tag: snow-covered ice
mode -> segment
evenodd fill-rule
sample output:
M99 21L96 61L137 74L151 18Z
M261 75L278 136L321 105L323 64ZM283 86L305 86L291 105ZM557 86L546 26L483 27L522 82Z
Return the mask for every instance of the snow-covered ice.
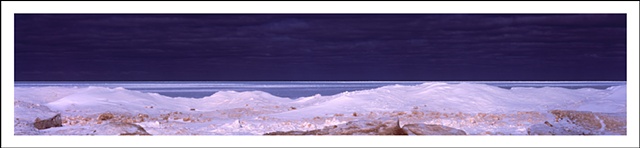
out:
M626 118L626 85L613 86L606 89L583 88L579 89L570 89L558 87L522 87L502 88L485 84L469 83L450 83L430 82L417 85L392 85L366 90L345 92L328 96L316 95L294 99L276 96L260 91L220 91L202 98L170 97L158 94L125 89L121 87L112 88L91 86L85 87L15 87L14 114L14 135L107 135L136 131L136 127L120 123L131 123L143 128L151 135L261 135L269 132L282 131L308 131L355 121L376 120L382 118L397 118L401 125L412 124L436 124L460 129L471 135L520 135L533 134L541 134L552 132L563 134L611 134L625 135L627 126L610 131L612 125L604 125L611 119L622 116ZM561 129L578 125L577 121L565 121L567 117L558 120L559 115L551 113L552 110L575 111L582 113L593 112L598 124L603 124L595 129L579 127L582 131L578 132ZM47 118L61 112L64 126L38 130L33 127L34 118ZM98 120L100 115L107 112L114 114L114 119ZM556 126L552 128L545 126L545 121ZM117 130L112 129L119 127L125 128Z

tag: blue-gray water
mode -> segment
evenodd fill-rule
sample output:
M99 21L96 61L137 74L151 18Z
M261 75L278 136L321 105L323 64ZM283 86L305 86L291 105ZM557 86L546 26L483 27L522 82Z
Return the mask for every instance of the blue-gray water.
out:
M416 85L432 81L25 81L16 81L14 87L43 87L47 86L70 87L81 87L96 86L113 88L118 87L122 87L129 90L134 90L144 92L151 92L173 97L184 97L199 98L209 96L218 91L228 90L239 91L254 91L254 90L267 92L276 96L292 98L293 99L301 97L311 96L316 94L327 95L332 95L347 91L351 91L371 89L391 85ZM503 88L520 87L560 87L572 89L585 88L605 89L612 86L625 85L626 81L527 81L444 81L442 82L453 84L465 82L472 83L486 84Z

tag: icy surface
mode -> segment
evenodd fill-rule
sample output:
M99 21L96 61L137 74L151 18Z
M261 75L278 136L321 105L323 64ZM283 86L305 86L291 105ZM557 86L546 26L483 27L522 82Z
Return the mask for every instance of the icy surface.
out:
M486 134L492 135L501 134L526 135L528 128L542 133L552 131L566 134L571 132L542 126L545 121L555 120L549 110L567 110L586 111L619 115L626 115L626 85L615 86L604 89L583 88L579 89L569 89L557 87L522 87L502 88L483 84L467 83L452 84L442 83L425 83L418 85L391 85L368 90L346 92L329 96L316 95L294 99L279 97L260 91L221 91L202 98L169 97L154 93L146 93L123 88L89 87L15 87L14 112L15 110L15 135L85 135L118 134L103 132L107 128L117 127L108 125L122 123L131 123L139 125L152 135L261 135L265 133L277 131L307 131L364 119L370 120L385 117L398 118L402 124L436 124L460 129L471 135ZM64 118L63 127L40 130L35 129L32 124L35 118L47 118L60 112ZM105 112L114 113L115 119L99 120L98 116ZM109 131L130 131L134 129L122 129ZM602 126L596 130L604 130L604 121ZM563 123L557 126L571 127ZM590 133L608 133L600 131Z

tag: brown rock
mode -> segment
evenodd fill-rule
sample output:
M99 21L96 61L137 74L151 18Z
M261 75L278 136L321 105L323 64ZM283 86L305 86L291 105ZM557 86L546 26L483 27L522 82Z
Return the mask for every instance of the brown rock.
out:
M591 135L593 134L589 132L587 133L586 134L584 129L580 127L569 127L551 126L544 124L534 124L527 128L527 134L530 135Z
M53 127L61 127L62 125L62 123L61 114L56 114L54 117L42 120L41 120L38 118L35 119L34 127L40 130L45 129L47 129Z
M410 124L404 125L402 129L406 131L408 133L412 133L416 135L466 135L466 132L462 130L454 128L441 125L425 124L420 123L416 124Z
M98 128L98 134L105 135L151 135L142 127L138 125L131 123L115 122L112 122L105 124Z
M112 113L106 112L108 113L104 113L100 115L99 114L98 120L108 120L114 118L114 115Z
M560 110L553 110L549 111L554 115L557 123L561 119L568 119L575 124L580 126L586 129L594 131L602 129L606 131L626 135L626 115L622 115L609 113L601 113L586 111L561 110Z
M322 129L307 131L279 131L267 133L264 135L408 135L399 125L399 120L384 120L382 121L378 120L375 121L352 121L345 124L338 125L328 126Z
M143 118L149 118L149 115L140 113L139 112L138 117Z
M280 131L272 132L264 134L265 135L314 135L316 134L312 134L310 133L315 133L320 130L314 130L312 131L290 131L284 132Z

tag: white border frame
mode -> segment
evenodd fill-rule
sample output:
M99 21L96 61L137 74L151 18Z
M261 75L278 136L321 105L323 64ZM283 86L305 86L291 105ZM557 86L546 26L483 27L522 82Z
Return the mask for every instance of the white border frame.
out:
M2 1L2 100L2 146L28 146L32 147L79 146L98 146L102 147L125 146L163 147L210 146L225 146L229 147L242 146L260 147L279 146L311 146L315 147L338 146L392 147L411 146L522 146L566 146L589 147L595 146L604 147L638 147L638 141L638 80L638 39L638 17L638 2L482 2L10 2ZM627 13L627 84L628 132L627 136L456 136L452 137L440 136L415 136L411 137L369 136L322 136L300 137L284 136L280 137L258 136L159 136L143 137L93 136L13 136L13 129L13 57L13 36L13 13Z

